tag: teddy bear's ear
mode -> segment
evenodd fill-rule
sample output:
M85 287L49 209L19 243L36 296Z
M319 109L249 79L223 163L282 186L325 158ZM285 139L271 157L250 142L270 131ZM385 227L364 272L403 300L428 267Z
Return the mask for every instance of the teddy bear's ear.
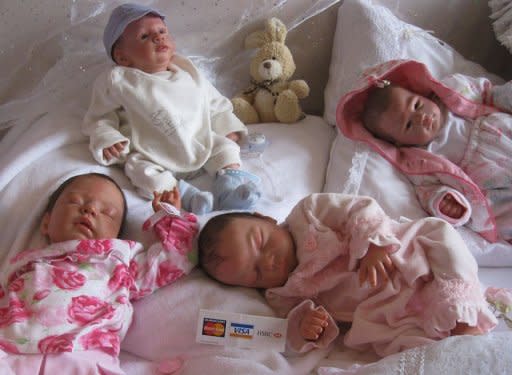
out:
M282 21L275 17L268 20L267 19L266 26L266 31L270 37L271 41L275 41L284 44L286 38L287 32L287 31L286 27Z
M245 49L259 48L263 46L264 44L272 42L278 42L284 44L285 38L286 40L287 31L286 27L283 22L276 18L272 18L268 20L267 19L264 31L256 31L248 35L245 40Z
M266 31L255 31L248 35L245 39L245 48L248 49L258 48L262 46L266 43L268 42L268 36Z

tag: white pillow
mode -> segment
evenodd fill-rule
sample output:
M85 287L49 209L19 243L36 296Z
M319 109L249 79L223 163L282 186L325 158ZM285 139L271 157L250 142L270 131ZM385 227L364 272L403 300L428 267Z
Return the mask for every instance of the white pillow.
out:
M357 81L363 71L368 68L391 59L414 59L425 63L434 77L441 78L448 74L455 72L476 76L486 76L493 80L500 80L495 76L491 75L479 65L467 60L447 44L433 36L430 32L405 22L396 17L389 9L381 5L376 5L370 0L346 0L339 8L330 66L329 79L324 93L325 101L324 117L329 124L334 125L336 107L340 97L349 91Z
M447 44L434 37L425 30L400 20L386 7L378 5L369 0L346 0L339 9L331 63L329 81L325 91L325 118L328 123L334 125L336 107L340 97L350 91L359 78L361 73L365 69L392 59L413 59L425 63L434 77L441 78L449 74L457 72L472 76L484 76L495 82L503 81L500 78L489 73L479 65L465 59ZM324 191L329 192L339 192L371 196L376 198L385 211L393 218L398 220L402 217L414 219L426 216L417 199L414 191L409 181L378 154L369 149L366 145L348 139L338 132L332 147ZM505 243L489 244L479 236L463 228L460 231L480 265L493 266L512 266L512 247Z
M389 216L398 221L402 217L413 219L424 217L425 213L416 198L414 189L406 177L390 165L388 161L372 150L365 144L361 142L355 142L338 133L331 150L330 160L327 170L324 191L361 195L368 195L374 197Z

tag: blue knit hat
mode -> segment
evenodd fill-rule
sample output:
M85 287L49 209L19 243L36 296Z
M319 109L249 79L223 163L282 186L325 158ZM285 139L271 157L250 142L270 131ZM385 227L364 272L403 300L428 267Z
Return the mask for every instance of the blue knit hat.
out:
M160 12L154 9L138 4L128 3L116 7L112 12L104 31L103 38L103 42L108 55L112 60L112 48L114 44L119 38L130 23L139 19L148 14L153 14L165 20L165 16Z

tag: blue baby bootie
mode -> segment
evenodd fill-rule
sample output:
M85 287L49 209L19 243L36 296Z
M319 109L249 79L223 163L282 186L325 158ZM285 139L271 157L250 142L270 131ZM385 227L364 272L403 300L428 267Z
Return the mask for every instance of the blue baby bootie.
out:
M184 210L200 215L205 214L211 212L213 208L213 194L207 191L202 191L186 182L184 180L180 180L178 186L180 194L182 205Z
M215 198L215 209L220 210L245 209L252 209L261 196L261 192L258 187L260 182L260 178L248 172L237 169L230 169L228 168L218 171L213 187L213 194Z

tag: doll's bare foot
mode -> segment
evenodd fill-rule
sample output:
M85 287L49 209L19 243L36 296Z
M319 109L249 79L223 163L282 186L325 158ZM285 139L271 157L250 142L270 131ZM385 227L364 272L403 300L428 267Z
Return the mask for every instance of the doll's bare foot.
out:
M454 329L451 330L451 335L480 335L484 333L477 327L469 326L468 324L464 323L457 323Z

